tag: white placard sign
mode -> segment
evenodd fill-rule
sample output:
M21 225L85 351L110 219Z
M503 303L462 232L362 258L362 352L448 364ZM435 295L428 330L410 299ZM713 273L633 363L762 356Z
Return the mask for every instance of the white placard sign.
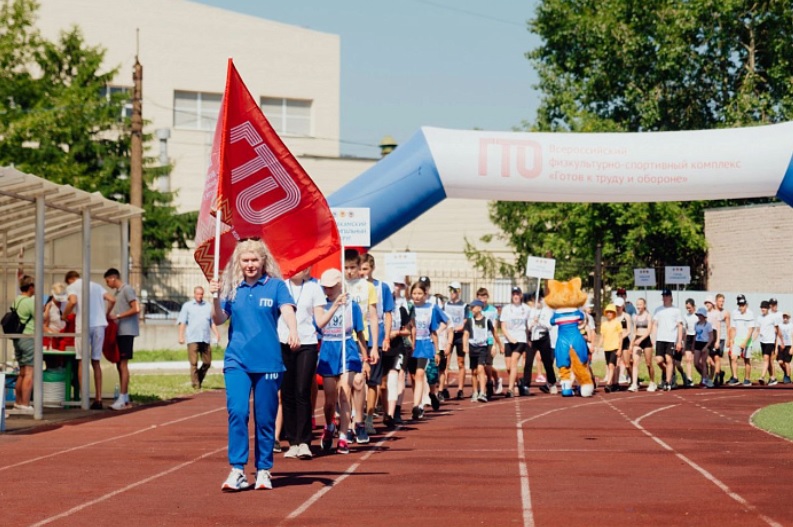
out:
M404 252L400 253L390 253L385 255L386 275L391 282L399 281L403 282L406 276L418 274L417 259L417 253L411 252Z
M651 268L635 268L634 271L635 287L654 287L657 285L656 278L655 269Z
M665 269L665 284L679 284L686 285L691 282L690 267L688 266L667 266Z
M331 208L332 213L336 222L343 246L368 247L371 245L371 235L370 212L370 208Z
M534 277L542 279L553 279L555 275L555 259L544 258L529 256L528 258L526 270L526 276L530 277Z

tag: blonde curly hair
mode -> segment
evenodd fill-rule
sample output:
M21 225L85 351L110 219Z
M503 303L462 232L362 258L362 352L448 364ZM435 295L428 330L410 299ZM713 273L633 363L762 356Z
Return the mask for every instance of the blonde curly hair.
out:
M241 263L241 256L245 253L252 253L258 255L262 261L262 276L266 275L275 278L282 279L280 267L274 259L269 249L263 241L254 239L246 239L238 242L232 255L223 273L220 296L231 301L235 299L237 288L244 279Z

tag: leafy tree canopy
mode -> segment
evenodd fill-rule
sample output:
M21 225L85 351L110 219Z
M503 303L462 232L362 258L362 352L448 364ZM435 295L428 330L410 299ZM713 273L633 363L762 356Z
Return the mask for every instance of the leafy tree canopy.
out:
M0 4L0 165L10 165L60 184L67 184L91 192L97 191L110 199L129 203L130 134L128 121L122 113L129 96L123 92L109 93L108 87L118 72L118 67L107 70L104 64L105 51L100 47L88 45L78 27L67 29L54 41L46 40L35 27L35 15L39 5L33 0L3 0ZM151 158L144 159L144 206L143 235L144 263L162 261L173 246L186 247L186 240L192 238L196 213L179 215L172 204L173 194L159 192L152 183L170 167L154 167Z
M543 38L543 44L526 55L538 72L541 101L535 122L523 124L527 130L562 132L630 132L686 130L769 124L793 118L793 14L789 2L725 0L542 0L528 28ZM706 243L703 230L705 208L770 201L773 199L698 202L609 204L492 202L491 218L520 257L518 263L496 262L469 246L469 257L479 266L492 272L519 272L527 255L554 256L561 277L591 274L596 243L602 243L607 283L619 285L631 284L633 267L660 267L666 265L690 265L695 285L706 286L707 277Z

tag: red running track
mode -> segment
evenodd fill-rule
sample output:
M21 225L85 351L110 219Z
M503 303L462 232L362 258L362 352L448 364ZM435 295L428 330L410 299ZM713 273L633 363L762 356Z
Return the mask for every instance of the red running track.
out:
M222 494L219 487L227 474L224 393L208 392L166 405L147 407L28 435L0 436L0 525L41 525L188 526L252 524L329 526L344 523L388 525L515 525L519 526L624 525L793 525L793 508L787 504L793 489L793 450L791 443L750 426L750 416L764 405L793 400L793 390L779 387L762 389L681 390L672 392L599 394L589 399L543 395L481 403L450 401L438 413L428 412L426 421L373 437L371 444L353 447L350 455L318 455L311 461L275 459L274 490Z

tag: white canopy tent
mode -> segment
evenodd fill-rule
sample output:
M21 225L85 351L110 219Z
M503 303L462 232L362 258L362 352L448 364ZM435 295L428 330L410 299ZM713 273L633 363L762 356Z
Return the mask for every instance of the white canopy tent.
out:
M82 254L82 298L89 298L92 255L92 230L110 225L118 225L117 250L121 253L112 257L112 261L128 263L128 219L144 214L142 209L108 199L99 194L79 190L67 185L58 185L36 176L24 173L11 167L0 167L0 257L2 261L3 280L0 300L5 314L17 291L16 285L9 287L9 271L15 285L20 261L18 255L33 248L34 262L34 277L37 290L35 297L35 313L42 313L44 296L46 248L50 249L49 266L55 268L61 252L66 257ZM37 315L35 322L34 389L34 419L43 419L43 317ZM81 407L88 409L89 400L90 368L82 368ZM56 250L56 241L81 235L82 247L70 245ZM77 330L84 335L88 335L89 303L83 301L82 327ZM84 338L79 352L86 365L90 359L89 339ZM10 339L5 338L2 343L3 365L5 369ZM128 266L123 264L118 266L123 275L122 279L126 281Z

